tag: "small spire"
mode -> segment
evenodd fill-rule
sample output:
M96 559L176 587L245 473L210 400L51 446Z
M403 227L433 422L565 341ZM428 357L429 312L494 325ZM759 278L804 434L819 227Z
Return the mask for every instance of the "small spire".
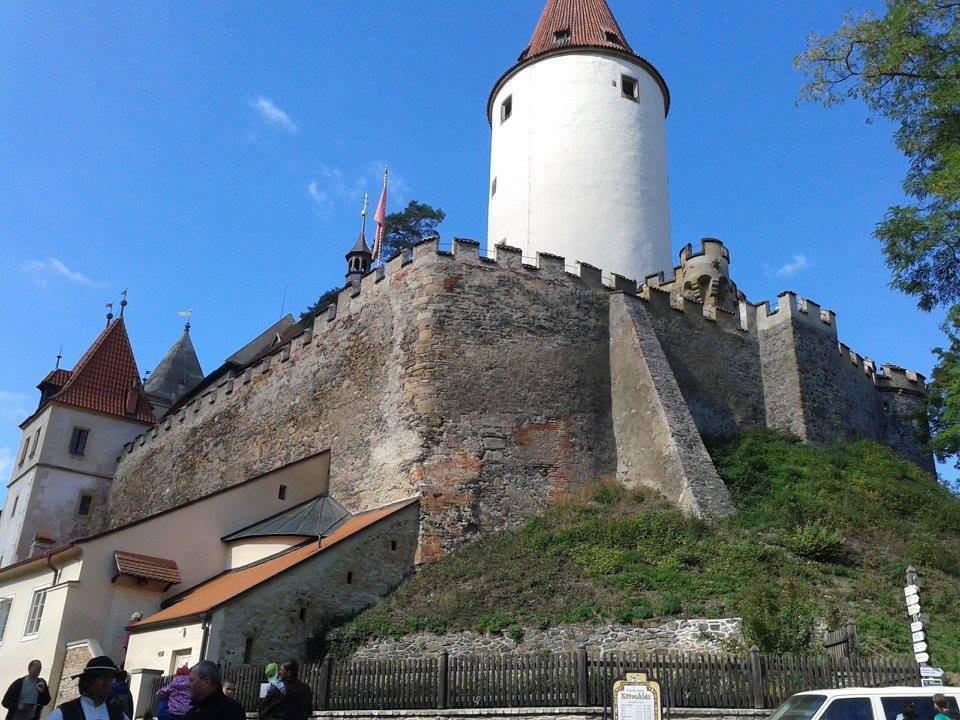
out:
M56 357L56 362L55 369L59 369L59 367L62 357L62 347L63 349L62 343Z
M114 317L112 310L113 310L113 302L106 302L105 306L108 310L106 317L106 322L107 326L109 326Z
M365 237L365 223L367 215L368 201L368 196L365 191L363 198L363 202L361 214L361 228L360 232L362 237Z
M124 310L128 303L126 299L127 293L127 289L123 289L120 294L121 296L119 317L123 318Z
M192 316L192 309L187 310L178 312L178 316L187 318L186 323L185 321L184 331L188 333L191 327L190 320Z

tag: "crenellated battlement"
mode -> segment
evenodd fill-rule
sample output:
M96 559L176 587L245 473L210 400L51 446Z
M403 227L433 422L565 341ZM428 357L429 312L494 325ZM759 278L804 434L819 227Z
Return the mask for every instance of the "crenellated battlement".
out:
M731 311L713 302L704 302L678 288L677 281L687 271L705 267L696 263L720 263L725 274L730 254L722 242L713 238L703 238L697 252L690 243L680 251L681 264L674 268L674 277L668 279L661 273L647 277L639 287L635 280L612 273L605 279L601 269L586 263L568 264L566 258L546 253L536 253L535 262L525 262L521 249L504 245L495 246L492 256L482 254L479 241L455 236L447 249L442 247L438 236L424 240L340 289L334 301L317 313L312 326L272 348L248 367L229 373L183 407L125 445L121 457L149 447L177 427L194 423L228 403L234 402L257 387L256 379L263 374L282 371L286 365L296 363L306 352L321 352L324 337L334 326L360 311L366 304L383 301L391 280L425 263L451 263L522 274L528 277L554 282L575 283L584 290L601 293L620 292L637 296L650 306L652 311L666 315L673 313L682 314L689 321L715 327L724 332L747 334L768 330L780 323L797 323L824 333L836 344L838 351L852 366L872 379L879 391L901 390L924 394L924 376L894 365L885 365L879 373L873 361L858 354L837 340L836 313L790 290L780 293L775 307L768 301L753 303L741 298Z

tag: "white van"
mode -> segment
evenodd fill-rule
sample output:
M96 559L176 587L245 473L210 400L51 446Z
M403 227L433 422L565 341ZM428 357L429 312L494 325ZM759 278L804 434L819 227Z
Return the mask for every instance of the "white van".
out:
M959 717L960 688L937 686L920 687L890 687L870 688L854 687L807 691L792 695L768 720L932 720L936 714L932 700L934 694L943 694L947 698L954 717Z

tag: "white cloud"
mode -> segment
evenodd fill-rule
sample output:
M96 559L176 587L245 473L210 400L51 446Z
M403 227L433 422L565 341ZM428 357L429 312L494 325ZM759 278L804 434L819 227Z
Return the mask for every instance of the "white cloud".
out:
M14 451L8 447L0 447L0 477L6 481L10 474L13 466Z
M298 127L292 120L287 113L278 107L270 100L262 96L254 102L251 102L251 106L258 110L262 118L275 127L290 133L294 133L298 131Z
M11 424L18 424L24 420L30 413L30 404L28 396L25 393L4 391L0 390L0 421L5 427Z
M308 184L307 189L308 194L318 205L324 205L329 202L330 199L328 194L324 191L319 189L317 181L313 180Z
M375 209L381 192L384 169L384 162L371 161L359 172L350 179L345 179L344 174L340 169L322 165L307 186L307 193L323 210L329 210L335 205L342 206L345 212L359 211L364 192L368 194L371 216ZM405 206L410 196L409 187L402 177L391 170L388 179L388 212L392 212Z
M776 276L780 277L791 276L808 267L809 263L806 257L802 255L795 255L791 261L786 263L776 270Z
M91 286L96 284L92 279L80 272L72 270L57 258L50 258L46 261L34 260L28 261L22 265L22 269L33 276L39 285L43 287L47 285L49 277L64 279L73 284L78 285Z

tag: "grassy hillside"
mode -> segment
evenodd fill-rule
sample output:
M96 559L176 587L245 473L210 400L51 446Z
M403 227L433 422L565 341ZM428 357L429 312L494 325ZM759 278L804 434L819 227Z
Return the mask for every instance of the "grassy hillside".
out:
M920 600L931 617L930 646L935 663L960 670L960 499L885 447L866 441L826 448L800 444L768 432L757 432L710 448L719 472L729 487L738 513L714 528L685 518L650 493L601 486L567 500L517 529L474 544L422 570L380 604L325 634L335 651L344 655L368 638L427 630L437 633L463 629L503 632L518 638L524 625L545 628L561 623L600 622L636 623L661 618L742 615L750 641L769 651L795 651L817 646L812 631L818 621L834 629L853 617L864 651L909 656L910 640L901 590L907 565L915 564L924 580Z

